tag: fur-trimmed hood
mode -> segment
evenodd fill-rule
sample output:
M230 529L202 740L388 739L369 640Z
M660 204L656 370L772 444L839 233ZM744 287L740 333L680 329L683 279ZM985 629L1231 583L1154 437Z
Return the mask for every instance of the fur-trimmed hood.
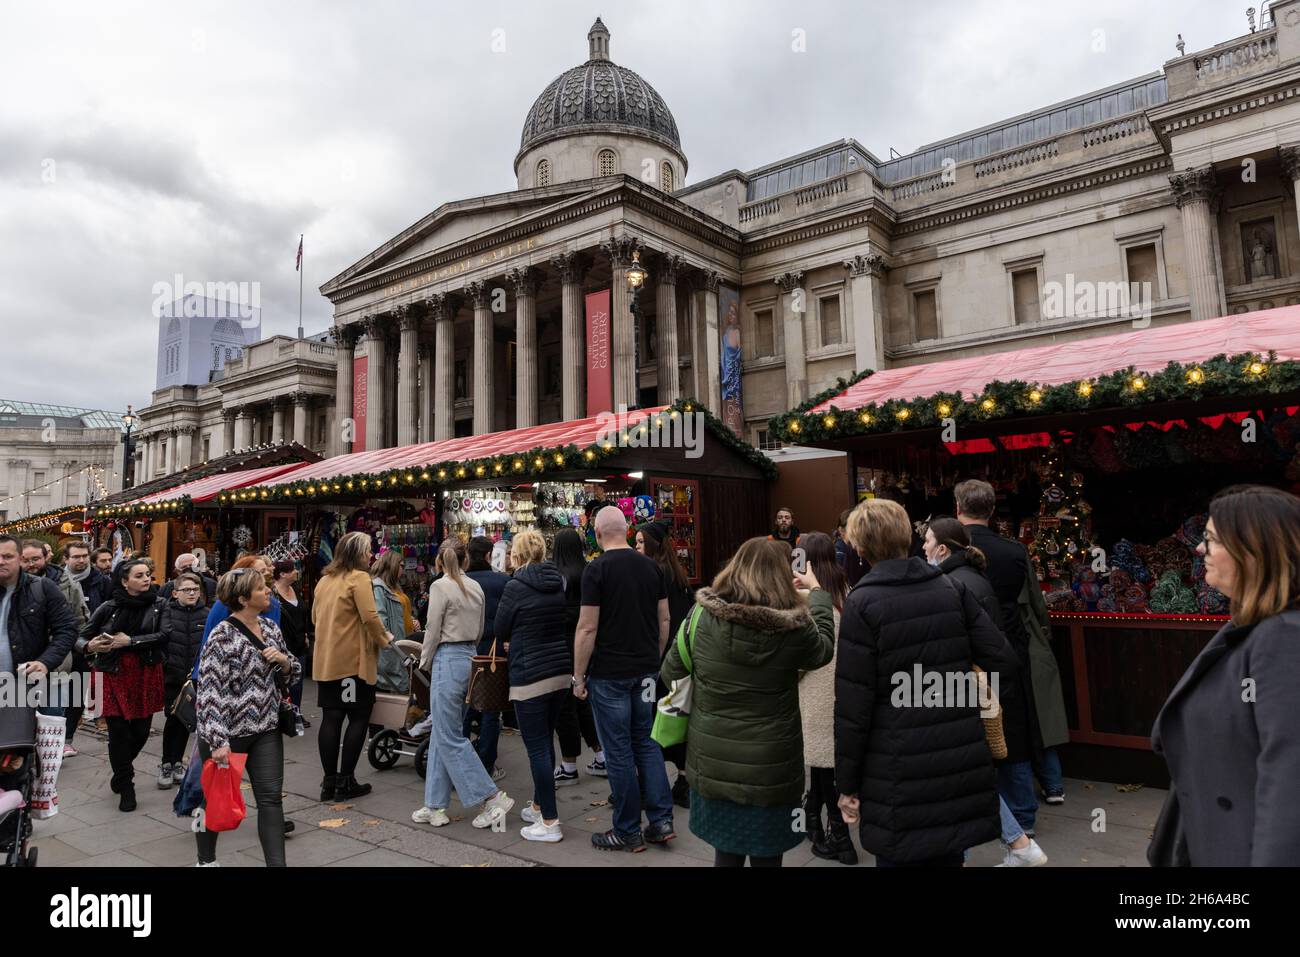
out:
M779 633L806 627L812 623L812 615L806 602L793 609L781 610L760 606L741 605L724 601L710 587L702 587L696 593L696 602L717 619L734 623L758 632Z

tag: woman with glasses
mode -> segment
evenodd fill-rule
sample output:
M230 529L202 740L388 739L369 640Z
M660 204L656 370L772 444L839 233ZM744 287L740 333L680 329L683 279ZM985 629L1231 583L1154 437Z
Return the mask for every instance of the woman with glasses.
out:
M1203 557L1207 583L1230 599L1231 619L1207 644L1172 691L1156 721L1152 735L1153 750L1165 756L1172 782L1147 857L1155 866L1300 866L1300 806L1293 797L1300 785L1300 708L1296 707L1296 689L1300 684L1300 499L1286 492L1262 486L1233 486L1211 500L1205 538L1197 551Z
M183 686L188 679L196 663L205 628L207 614L205 585L201 576L192 572L183 572L175 579L171 595L166 601L161 620L161 629L166 635L164 670L165 699L168 711L163 730L162 757L158 772L157 787L166 789L183 781L185 772L184 755L189 736L189 730L171 711Z

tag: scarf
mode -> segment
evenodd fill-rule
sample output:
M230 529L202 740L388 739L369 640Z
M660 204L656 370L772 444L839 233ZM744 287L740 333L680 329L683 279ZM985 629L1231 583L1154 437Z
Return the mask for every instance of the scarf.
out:
M73 581L80 583L84 581L91 573L93 566L88 565L82 572L75 572L65 569L66 573L70 576Z
M110 600L114 603L115 609L112 615L112 630L120 631L129 636L133 637L142 632L143 623L149 611L156 602L159 590L157 585L152 585L143 593L133 596L128 593L122 583L119 581L114 583Z

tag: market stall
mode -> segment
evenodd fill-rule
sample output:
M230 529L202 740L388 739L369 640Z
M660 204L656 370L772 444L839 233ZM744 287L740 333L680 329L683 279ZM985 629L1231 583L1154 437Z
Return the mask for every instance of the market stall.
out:
M1198 546L1210 497L1226 486L1248 481L1300 490L1300 306L1286 308L866 374L772 420L773 431L787 441L849 451L858 497L885 495L903 503L914 521L953 512L952 487L963 478L984 478L998 490L997 531L1023 541L1034 560L1049 609L1074 743L1147 750L1152 722L1176 680L1226 618L1228 602L1205 582Z

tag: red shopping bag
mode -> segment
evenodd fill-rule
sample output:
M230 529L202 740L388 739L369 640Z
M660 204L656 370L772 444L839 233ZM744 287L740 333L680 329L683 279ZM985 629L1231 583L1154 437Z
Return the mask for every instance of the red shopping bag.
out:
M246 809L240 786L247 754L230 752L228 759L228 767L220 767L211 758L205 762L202 770L201 781L205 801L204 826L207 830L217 832L236 829L246 816Z

